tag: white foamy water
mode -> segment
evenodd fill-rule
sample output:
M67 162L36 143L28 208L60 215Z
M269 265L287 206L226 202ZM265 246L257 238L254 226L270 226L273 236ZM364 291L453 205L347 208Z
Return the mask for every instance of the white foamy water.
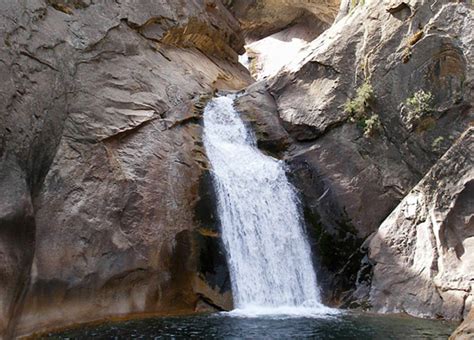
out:
M329 313L333 311L320 303L320 296L312 263L310 248L305 235L297 204L297 198L293 188L287 179L282 162L263 154L258 150L254 136L246 127L233 107L234 95L215 98L208 103L204 113L204 144L212 167L214 184L218 199L218 210L224 245L226 250L231 279L235 310L230 313L239 316L284 315L309 315Z

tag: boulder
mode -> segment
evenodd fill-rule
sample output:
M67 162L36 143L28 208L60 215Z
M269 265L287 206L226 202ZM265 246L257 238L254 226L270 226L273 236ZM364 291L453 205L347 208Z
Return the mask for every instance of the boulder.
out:
M452 319L461 320L471 308L474 277L474 128L470 128L433 167L418 185L414 187L398 206L382 224L369 243L369 258L373 265L373 273L369 301L375 311L396 313L401 312L424 317Z
M252 131L256 134L257 145L261 150L275 157L281 157L287 149L291 143L288 133L281 125L277 113L277 107L273 98L268 93L262 83L256 83L246 88L242 95L237 97L235 101L235 108L240 114L245 123L249 124Z

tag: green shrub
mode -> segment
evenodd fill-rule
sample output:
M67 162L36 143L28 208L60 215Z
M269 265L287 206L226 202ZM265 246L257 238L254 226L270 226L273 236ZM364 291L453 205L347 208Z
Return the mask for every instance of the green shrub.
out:
M372 85L368 82L365 82L357 89L355 98L351 99L346 102L344 107L344 111L349 114L356 119L359 119L364 117L368 108L370 103L373 99L374 94Z
M432 104L433 97L431 93L432 92L426 92L423 90L419 90L411 97L406 100L406 104L407 106L413 114L419 114L426 113L432 111L431 102Z
M432 150L436 152L438 152L442 151L442 147L445 140L445 138L441 136L438 136L432 143Z
M368 138L373 136L380 131L382 126L380 120L379 116L376 114L372 114L369 118L365 119L364 124L364 137Z
M355 122L364 132L364 137L368 138L374 136L382 127L378 114L370 114L370 104L374 99L374 93L372 85L367 80L357 89L355 97L346 101L343 111L350 114L350 121Z
M404 119L409 128L412 128L416 126L421 122L423 118L427 118L433 111L432 103L433 101L433 96L431 92L426 92L423 90L419 90L410 97L405 101L405 106L406 110Z

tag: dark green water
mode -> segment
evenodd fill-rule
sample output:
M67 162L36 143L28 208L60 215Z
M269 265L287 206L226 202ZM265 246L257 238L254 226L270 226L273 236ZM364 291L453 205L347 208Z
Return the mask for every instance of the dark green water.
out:
M336 316L327 316L320 318L274 318L270 317L254 318L248 318L232 317L224 314L155 318L115 323L107 323L100 325L80 328L56 334L49 334L46 338L62 339L208 339L365 339L447 339L455 328L455 324L442 321L427 320L398 316L383 316L377 315L344 313Z

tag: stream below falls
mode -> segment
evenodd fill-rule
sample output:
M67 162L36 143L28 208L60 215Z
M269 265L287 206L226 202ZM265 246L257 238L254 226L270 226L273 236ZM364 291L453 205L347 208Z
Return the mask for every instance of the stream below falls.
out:
M272 317L268 316L252 318L231 316L226 313L216 314L154 318L114 323L105 323L97 326L83 327L59 333L48 334L41 338L62 339L300 339L371 340L402 340L413 339L446 340L455 328L456 324L451 322L421 319L402 316L396 316L350 313L340 313L335 315L316 317Z

